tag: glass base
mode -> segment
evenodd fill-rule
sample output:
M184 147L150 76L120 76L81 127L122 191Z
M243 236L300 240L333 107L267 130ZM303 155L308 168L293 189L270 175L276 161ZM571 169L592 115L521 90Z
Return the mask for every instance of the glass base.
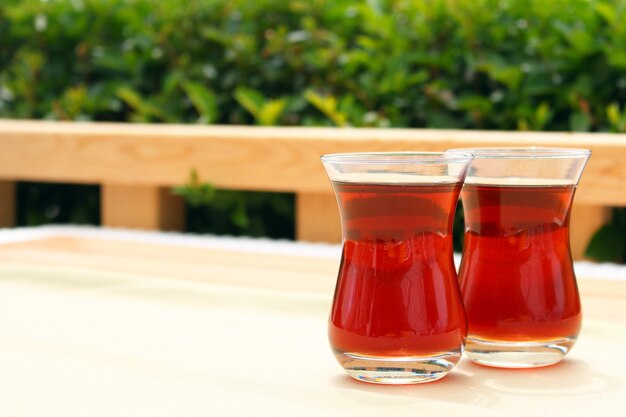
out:
M360 381L379 384L415 384L435 381L447 375L461 358L462 351L448 352L434 356L402 357L368 356L347 352L335 351L336 358L349 376Z
M510 368L530 368L548 366L560 362L573 346L577 338L565 338L551 341L533 342L503 342L482 340L476 338L468 337L466 341L465 354L473 361L479 364L493 367Z

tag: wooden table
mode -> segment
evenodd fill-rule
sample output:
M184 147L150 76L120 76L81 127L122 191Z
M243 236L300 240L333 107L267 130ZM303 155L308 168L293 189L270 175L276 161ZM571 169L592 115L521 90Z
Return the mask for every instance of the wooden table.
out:
M626 282L579 278L585 316L584 327L578 343L563 364L541 369L515 371L484 368L464 359L450 375L435 383L413 386L373 386L347 378L331 354L326 337L326 324L338 263L333 257L286 255L132 242L94 237L51 236L47 238L0 245L0 417L41 416L355 416L408 416L427 415L464 416L622 416L626 414Z

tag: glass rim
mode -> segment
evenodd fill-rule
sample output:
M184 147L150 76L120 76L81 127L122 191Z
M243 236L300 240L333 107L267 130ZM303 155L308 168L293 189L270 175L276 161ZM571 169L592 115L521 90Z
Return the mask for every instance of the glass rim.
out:
M579 158L588 157L592 154L590 150L581 148L567 148L545 147L530 146L528 147L489 147L467 148L457 148L449 149L448 152L455 153L471 154L476 159L556 159Z
M449 153L448 151L440 152L433 152L425 151L421 152L411 151L399 151L397 152L367 152L335 153L322 155L320 159L325 163L359 164L384 165L390 165L406 163L425 164L432 164L456 162L470 162L473 158L473 154L466 152L461 152Z

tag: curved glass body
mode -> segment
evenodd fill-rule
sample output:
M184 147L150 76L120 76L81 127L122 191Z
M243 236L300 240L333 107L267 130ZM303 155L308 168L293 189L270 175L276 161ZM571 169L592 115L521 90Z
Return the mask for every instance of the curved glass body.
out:
M582 150L536 148L517 149L490 149L458 150L476 155L461 194L465 218L465 238L462 262L459 274L468 323L467 355L473 360L482 364L501 367L532 367L549 365L560 361L572 347L579 333L582 319L581 306L570 253L569 236L570 210L577 184L590 152Z
M378 154L330 155L322 158L334 188L341 213L343 233L343 252L329 324L329 339L335 355L348 374L359 380L382 383L415 383L435 380L447 374L461 357L467 326L452 256L452 224L454 211L470 157L452 158L442 154Z

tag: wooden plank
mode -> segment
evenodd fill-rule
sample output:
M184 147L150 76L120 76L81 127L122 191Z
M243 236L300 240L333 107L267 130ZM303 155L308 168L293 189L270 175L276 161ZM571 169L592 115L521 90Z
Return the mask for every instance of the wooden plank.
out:
M16 217L16 190L15 183L11 181L4 181L0 180L0 228L5 227L11 227L15 225Z
M172 195L168 188L147 186L131 186L112 184L103 184L101 192L101 198L102 224L107 226L114 227L132 228L154 230L183 230L184 224L184 203L180 197Z
M611 208L600 206L594 206L574 203L570 220L570 238L571 252L574 260L580 260L585 258L584 253L592 237L597 230L611 219Z
M323 193L298 193L296 196L296 234L297 240L316 242L340 242L342 237L341 232L341 223L337 203L333 194Z
M578 203L603 205L626 206L626 135L608 134L439 130L417 129L366 129L170 125L14 121L0 121L0 179L42 180L63 182L114 183L133 185L170 186L185 183L192 169L197 170L201 179L222 188L295 192L328 192L328 182L318 156L327 153L359 151L442 150L457 147L504 146L546 146L590 148L594 153L581 182L577 196Z

